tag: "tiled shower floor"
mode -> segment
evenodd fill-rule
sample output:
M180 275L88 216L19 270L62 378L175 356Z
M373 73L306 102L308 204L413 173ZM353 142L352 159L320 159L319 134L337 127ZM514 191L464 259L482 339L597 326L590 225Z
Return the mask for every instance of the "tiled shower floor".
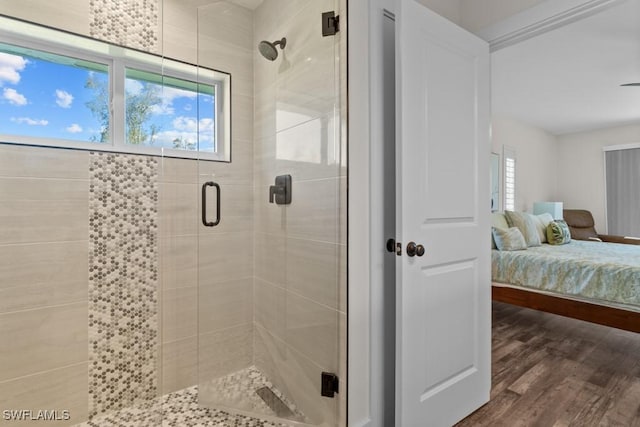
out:
M286 418L302 422L306 420L290 400L274 386L262 372L252 365L251 367L236 372L204 384L200 384L200 402L210 407L224 406L255 414L263 414L269 416L278 416L255 391L264 387L270 389L292 412L291 416Z
M75 425L74 427L211 427L286 427L289 425L230 413L220 410L203 407L198 402L198 387L194 386L157 398L150 402L145 402ZM203 386L203 396L207 396L207 401L222 402L227 406L273 417L276 415L256 393L257 389L267 386L295 412L297 421L305 419L285 397L272 387L265 376L253 366L219 379Z

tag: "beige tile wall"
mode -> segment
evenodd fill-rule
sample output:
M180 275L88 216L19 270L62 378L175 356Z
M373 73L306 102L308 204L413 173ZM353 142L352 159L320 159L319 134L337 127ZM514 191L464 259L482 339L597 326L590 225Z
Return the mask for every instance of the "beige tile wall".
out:
M344 225L346 217L346 163L341 121L340 61L335 59L347 51L343 37L321 37L320 18L322 12L346 6L346 2L309 0L292 2L284 0L266 0L255 12L254 43L287 37L287 45L276 60L271 63L254 52L255 82L255 120L254 129L255 151L255 279L254 362L274 383L294 401L314 424L333 425L344 421L346 406L346 236ZM278 206L267 202L268 188L279 174L292 174L292 205ZM335 372L342 378L342 388L338 398L332 399L320 397L321 371Z
M0 341L4 343L0 348L0 409L69 410L72 418L69 422L59 421L55 425L70 425L85 419L87 415L88 311L87 291L88 275L88 209L89 182L88 153L80 151L25 147L0 144ZM0 425L29 425L29 423L8 421L2 417Z
M190 160L166 159L162 161L160 184L161 318L161 393L197 384L198 340L208 347L221 345L232 337L230 351L220 352L220 363L205 363L209 368L203 371L212 376L225 374L230 368L246 367L252 362L253 344L253 12L224 1L196 9L194 1L164 0L162 4L161 52L170 57L232 73L232 163L197 162ZM86 313L88 270L88 153L79 151L0 146L0 278L0 338L14 338L19 350L29 354L22 363L15 347L0 353L0 363L4 368L0 381L14 381L13 376L32 374L45 353L53 355L38 367L39 372L87 360L87 326ZM82 34L89 35L90 10L87 2L68 0L52 5L41 0L2 2L0 13ZM218 227L205 230L200 221L200 185L210 179L222 185L222 221ZM37 333L21 335L21 323L37 329ZM44 340L47 333L60 341L55 343Z
M42 426L53 425L58 426L73 425L87 419L88 413L87 397L88 393L88 367L87 362L80 363L6 381L0 382L0 407L19 410L21 409L58 411L59 416L62 416L62 411L69 411L70 420L66 421L8 421L2 418L0 425L13 426Z
M16 17L21 19L53 27L80 34L89 35L89 2L76 0L62 0L54 2L39 0L5 0L0 3L0 14Z

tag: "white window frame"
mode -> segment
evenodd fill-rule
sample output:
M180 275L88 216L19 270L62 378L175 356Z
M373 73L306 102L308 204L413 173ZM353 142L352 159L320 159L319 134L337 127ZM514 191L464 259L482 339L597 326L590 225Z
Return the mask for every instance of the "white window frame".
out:
M231 162L231 74L158 56L153 54L115 45L81 36L0 16L0 42L25 48L102 64L108 66L110 115L109 142L105 143L56 138L46 138L0 133L0 143L111 152ZM127 68L139 70L200 84L215 86L215 126L216 152L209 152L127 144L126 140L125 127L125 81Z

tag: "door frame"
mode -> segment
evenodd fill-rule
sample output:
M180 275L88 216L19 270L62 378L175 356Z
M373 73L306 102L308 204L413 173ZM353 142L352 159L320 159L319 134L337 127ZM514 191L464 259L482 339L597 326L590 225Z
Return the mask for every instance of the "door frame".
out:
M379 208L382 197L371 178L380 175L371 158L377 154L371 147L383 142L382 109L379 87L383 79L380 65L382 56L383 10L394 11L395 0L348 0L348 67L348 284L348 425L352 427L383 426L384 390L386 386L384 379L384 325L381 321L385 306L380 289L382 285L380 265L372 243L383 241L382 231L373 226L381 223ZM570 23L615 5L625 0L547 0L542 3L479 31L475 34L489 42L492 52ZM416 0L425 3L429 0Z

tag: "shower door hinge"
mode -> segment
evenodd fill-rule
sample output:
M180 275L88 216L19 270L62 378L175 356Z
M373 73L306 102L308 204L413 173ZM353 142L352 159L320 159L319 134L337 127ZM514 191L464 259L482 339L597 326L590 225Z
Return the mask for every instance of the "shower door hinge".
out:
M337 375L333 373L322 372L321 381L321 396L333 398L335 393L339 393L339 379Z
M334 10L329 12L322 13L322 33L323 37L335 35L339 30L339 16L336 15Z

